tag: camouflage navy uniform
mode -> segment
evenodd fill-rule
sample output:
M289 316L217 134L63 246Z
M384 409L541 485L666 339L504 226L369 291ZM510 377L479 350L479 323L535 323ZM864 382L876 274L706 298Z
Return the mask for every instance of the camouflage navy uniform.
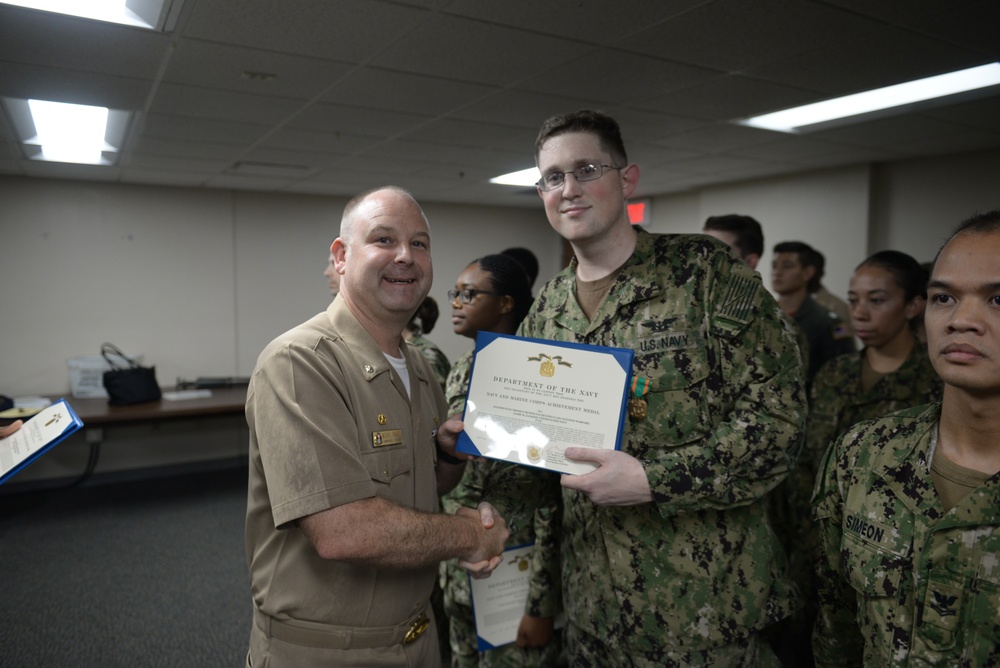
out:
M507 546L520 546L535 542L530 564L531 578L525 614L540 617L555 617L561 609L561 582L559 576L559 540L558 513L560 500L557 474L495 460L477 458L469 461L460 484L442 499L443 510L453 514L460 506L475 507L486 497L506 520L510 533ZM455 559L442 563L440 572L444 597L444 609L448 616L452 663L455 668L544 668L556 665L561 648L558 633L546 647L522 649L513 644L478 653L468 576ZM464 409L474 352L470 351L456 362L448 376L446 395L450 414L461 414Z
M810 407L804 447L797 467L772 497L772 518L790 556L793 576L805 598L805 608L793 631L799 639L811 629L816 615L816 608L814 575L818 550L818 535L816 525L812 522L810 501L820 463L826 451L844 431L860 421L882 417L901 409L936 401L941 398L942 385L930 362L925 348L918 343L897 370L880 378L867 392L861 386L865 351L838 356L827 362L818 373L810 390Z
M800 446L806 406L795 334L754 271L731 258L723 244L704 235L653 235L640 231L632 254L591 323L583 313L575 297L576 260L544 287L518 333L531 337L631 348L635 351L633 375L651 380L646 419L626 419L621 449L643 463L654 502L626 507L600 507L579 491L563 492L563 597L571 634L578 629L604 646L601 665L695 665L718 660L711 654L756 641L756 632L788 615L794 605L794 588L785 572L787 563L767 518L762 499L793 468Z
M998 473L945 513L929 472L941 409L940 403L903 410L892 416L855 425L826 455L816 493L814 511L821 529L822 555L818 568L820 607L813 644L818 666L860 665L884 667L921 666L1000 666L1000 478Z
M829 361L818 373L810 393L810 406L805 443L801 463L809 466L811 474L809 488L813 486L819 465L828 447L849 427L864 420L879 418L901 409L933 402L941 398L942 384L931 364L925 347L917 342L910 354L898 369L882 377L866 393L861 390L861 374L865 352L839 356Z
M438 381L444 390L451 365L446 355L432 342L428 339L419 331L415 331L408 341L411 345L415 346L423 356L429 363Z

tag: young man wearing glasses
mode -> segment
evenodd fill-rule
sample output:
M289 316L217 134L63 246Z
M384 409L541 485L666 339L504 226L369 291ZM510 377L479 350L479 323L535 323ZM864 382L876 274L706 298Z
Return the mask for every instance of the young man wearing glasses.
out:
M629 416L625 423L621 451L569 448L566 456L599 465L591 474L561 476L564 504L562 566L570 665L601 667L778 665L760 631L791 613L794 589L784 574L786 560L769 524L762 498L788 474L798 453L805 409L800 360L793 331L754 271L733 257L721 242L703 235L652 235L631 227L625 204L638 185L639 167L628 162L617 122L599 112L582 111L546 120L536 141L536 161L542 177L537 186L552 227L572 245L575 256L569 267L544 286L518 334L532 337L631 348L635 351Z

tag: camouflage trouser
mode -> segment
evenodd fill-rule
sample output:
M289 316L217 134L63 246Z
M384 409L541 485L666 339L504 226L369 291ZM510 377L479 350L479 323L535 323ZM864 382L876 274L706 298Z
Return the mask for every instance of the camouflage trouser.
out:
M451 606L452 613L449 618L449 633L452 657L451 664L452 668L551 668L556 665L561 647L561 634L558 630L550 643L544 648L519 649L514 643L482 652L477 652L477 642L472 610L468 607L465 614L455 614L455 606Z
M780 668L781 664L767 642L755 634L728 645L687 652L668 649L662 657L654 659L626 653L619 648L611 646L601 639L591 635L570 624L566 629L566 641L569 652L569 668L681 668L689 666L703 666L715 668Z

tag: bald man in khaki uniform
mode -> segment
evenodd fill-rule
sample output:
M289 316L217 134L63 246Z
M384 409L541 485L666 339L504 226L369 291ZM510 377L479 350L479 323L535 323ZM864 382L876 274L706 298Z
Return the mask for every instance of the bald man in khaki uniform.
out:
M342 278L340 292L326 311L273 340L260 355L248 392L247 417L250 428L250 466L246 543L255 613L246 666L310 668L336 666L439 667L439 648L428 603L439 560L458 556L476 576L487 575L497 564L509 532L489 506L455 515L438 513L438 494L458 482L465 462L454 463L454 444L461 422L445 422L447 407L440 387L423 357L403 341L401 331L428 292L432 278L429 228L420 207L406 192L387 187L357 196L346 206L340 235L330 248Z

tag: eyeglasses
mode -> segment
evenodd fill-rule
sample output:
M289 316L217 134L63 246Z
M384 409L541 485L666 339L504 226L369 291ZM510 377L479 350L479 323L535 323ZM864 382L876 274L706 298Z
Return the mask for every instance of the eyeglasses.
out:
M477 295L481 294L485 294L497 296L503 296L502 293L494 291L479 290L470 288L459 290L449 290L447 294L450 302L454 302L456 298L460 298L461 303L467 304L471 304Z
M546 192L563 187L567 175L572 173L577 182L586 182L599 179L603 174L605 169L622 170L621 166L587 164L566 172L552 172L545 175L535 184L539 190Z

